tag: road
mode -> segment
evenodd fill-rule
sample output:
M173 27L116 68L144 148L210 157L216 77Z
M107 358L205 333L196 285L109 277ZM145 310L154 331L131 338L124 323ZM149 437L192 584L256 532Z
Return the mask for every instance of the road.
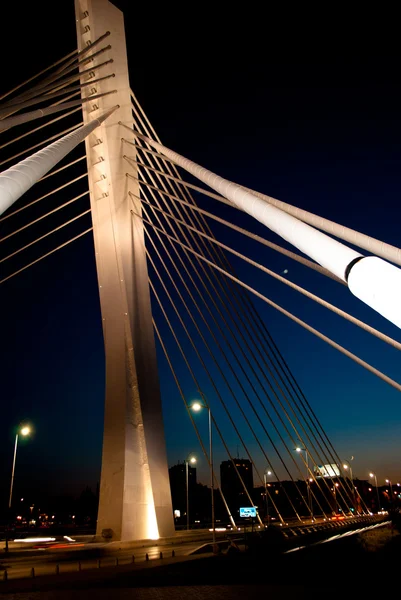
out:
M93 543L89 537L76 538L76 544L67 545L65 539L59 548L45 547L38 549L23 543L17 543L11 542L9 556L0 556L0 579L6 570L8 579L15 579L32 577L32 568L36 576L82 571L109 567L143 563L154 560L154 566L173 555L180 557L188 556L196 549L205 544L211 542L211 532L207 530L177 532L175 537L156 542L151 540L126 543L115 542L109 543ZM233 533L228 531L216 532L216 539L221 542L227 539L227 533ZM323 520L318 518L313 525L304 521L303 525L309 527L317 524ZM292 531L298 528L288 521L288 530ZM237 533L241 536L244 528ZM256 525L254 530L260 529ZM251 529L248 525L247 530Z
M375 531L386 534L385 545L382 539L371 538L370 544L374 543L375 550L362 539L372 534L368 532L360 535L342 536L332 543L314 544L303 551L277 555L250 552L214 557L210 555L182 560L181 559L153 560L144 566L140 562L137 569L130 566L88 570L80 574L16 580L0 584L0 591L10 600L68 600L72 597L76 600L200 600L207 598L211 600L255 600L262 597L279 598L283 600L297 598L337 600L344 590L353 596L370 598L382 594L383 584L392 597L399 597L399 580L396 567L400 552L401 536L382 526ZM342 578L343 573L350 575L347 579ZM162 545L165 550L170 545Z
M76 546L72 544L69 549L57 549L47 548L31 550L27 549L23 552L16 553L0 557L0 579L6 569L8 579L15 579L32 577L32 568L36 576L55 574L58 567L60 573L74 572L115 566L119 566L156 560L161 564L160 552L164 559L173 557L173 552L176 557L189 555L193 551L209 540L210 534L200 534L197 539L192 538L188 540L180 538L169 543L164 542L159 544L154 542L138 545L133 544L125 548L121 548L117 545L111 544L80 544Z

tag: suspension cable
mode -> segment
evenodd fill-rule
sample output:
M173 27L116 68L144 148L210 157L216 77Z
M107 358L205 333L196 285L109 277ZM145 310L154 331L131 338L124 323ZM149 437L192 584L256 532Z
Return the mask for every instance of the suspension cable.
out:
M41 146L42 146L48 142L58 138L78 128L83 125L82 121L77 124L70 127L30 147L18 153L13 156L6 159L0 162L0 166L1 166Z
M263 321L259 318L260 325L266 332L275 348L279 357L281 360L284 367L288 373L288 382L298 398L302 407L313 424L319 436L329 453L333 458L334 464L337 460L339 465L343 465L343 463L330 440L313 409L293 374L290 368L282 354L267 330ZM365 502L356 488L353 482L351 482L351 487L353 491L356 490L364 509L363 509L368 515L369 511Z
M210 328L179 270L172 260L173 266L192 301L197 309L209 332L226 361L228 366L241 389L241 390L251 407L269 440L279 457L283 465L292 479L292 477L274 443L263 424L249 396L238 378L236 373L221 346L218 342L213 332ZM190 274L185 264L177 253L177 255L184 269L205 305L208 312L212 318L215 325L220 332L237 361L240 370L244 375L274 428L294 464L299 468L292 454L263 403L261 398L236 355L229 342L226 335L217 322ZM264 387L257 374L253 368L246 354L238 342L238 346L240 351L256 379L264 391L272 407L284 428L291 440L291 435L276 407ZM174 281L170 272L159 253L152 239L150 239L159 259L164 267L174 286L175 290L185 307L188 313L191 314ZM297 437L301 437L267 378L268 383L287 419L291 425ZM221 312L218 308L205 284L204 286L206 291L211 300L223 321L226 328L233 334L229 325ZM191 317L195 326L203 340L206 345L206 343L195 322L192 316ZM252 350L248 345L248 350L255 360ZM168 255L167 250L162 241L163 247ZM297 513L289 498L291 506L293 506L294 512ZM317 483L313 473L311 473L316 483ZM316 465L316 459L312 460ZM304 466L308 466L306 460ZM261 367L257 360L258 367ZM316 448L312 445L316 453ZM299 494L297 486L293 480ZM303 472L299 471L301 476ZM243 417L246 419L244 412ZM262 452L264 452L263 448L261 447ZM295 444L294 440L291 441ZM250 426L247 420L247 424Z
M168 167L168 163L167 161L167 165ZM309 427L310 427L309 423L308 426ZM164 162L166 162L165 160ZM221 259L220 258L220 260L221 260Z
M36 78L40 76L54 67L64 61L77 54L77 50L75 50L70 53L44 69L23 82L19 84L12 89L0 96L0 100L10 95L17 90L29 83Z
M0 280L0 284L1 284L10 279L16 275L27 269L43 259L66 246L72 242L76 240L92 230L94 228L90 227L88 229L60 245L54 249L38 258L27 265L16 271L10 275Z
M91 212L91 209L88 209L75 217L65 222L59 226L41 236L37 238L33 241L15 251L7 256L0 259L0 263L1 263L12 257L31 246L52 234L56 232L85 215Z
M155 289L150 278L149 279L149 284L164 316L168 325L176 340L182 355L188 367L189 366L187 359L174 333L174 330ZM196 348L196 344L191 343L213 386L217 395L220 400L220 394L208 369ZM228 410L228 416L240 441L253 465L255 464L244 442L242 437L231 417ZM252 501L248 491L237 469L236 470L239 478L243 486L245 494L247 495L249 501L252 503ZM215 420L213 419L217 431L219 432L220 430ZM187 333L188 337L191 341L191 336ZM221 435L221 438L224 445L224 440ZM262 523L259 516L258 517L262 526ZM224 406L224 400L221 400ZM184 331L185 329L185 325L183 325ZM255 468L256 472L258 473L257 469ZM197 385L197 386L199 390L199 385Z
M99 69L111 63L113 63L113 59L110 59L106 61L95 66L93 66L83 71L81 71L79 77L77 77L77 79L81 78L84 74L89 74L89 77L93 76L94 78L94 72ZM51 104L51 106L56 106L62 103L63 102L65 103L72 98L78 95L79 95L79 91L78 91L71 94L65 98L57 101ZM2 131L6 131L8 129L6 129Z
M135 163L144 167L144 168L164 177L169 180L179 184L184 187L187 187L205 195L242 212L242 211L231 202L220 195L193 184L155 168L140 161L139 161L132 157L125 155L122 158L128 159ZM160 157L161 161L164 157L159 153L151 151L124 138L122 138L122 141L133 146L138 150L145 151L150 155L156 157ZM120 124L129 130L130 128L122 123Z
M270 385L270 384L269 383L269 385Z
M4 144L0 145L0 149L3 149L8 146L44 128L48 126L81 110L80 105L78 107L51 120L46 122L39 126L24 133L17 137L13 138Z
M0 243L11 237L24 230L30 226L42 220L52 214L60 210L66 206L72 203L89 194L89 191L86 191L81 194L66 202L57 207L43 215L32 221L20 228L14 231L2 238L0 238Z
M85 65L93 60L97 56L103 53L112 46L108 46L98 51L93 55L65 68L62 72L57 72L47 78L47 80L42 82L37 85L24 95L24 102L29 100L36 96L52 91L53 88L58 87L63 84L66 73L67 74L83 65ZM4 104L3 107L8 107L16 111L20 110L16 104L15 99ZM93 65L91 70L99 67ZM111 58L108 62L114 62ZM55 82L61 79L61 81Z
M222 243L203 232L198 230L182 220L178 219L157 207L153 207L165 216L184 226L236 256L284 284L345 319L381 340L385 342L398 350L401 350L401 343L388 336L353 316L294 283L271 270L259 263L251 259L232 248ZM150 206L154 206L145 200L141 200ZM140 200L140 198L129 192L130 195L135 197Z
M10 108L16 109L12 112L16 112L26 108L28 108L36 104L42 103L64 95L68 94L72 92L81 91L85 87L92 85L99 80L95 80L79 84L74 86L68 87L68 84L61 86L55 91L50 91L45 94L40 96L37 98L32 98L19 103L16 103L10 106L0 105L0 118L6 121L8 120L7 116L2 115Z
M81 179L87 177L87 173L85 173L68 182L49 192L35 200L4 216L0 217L0 222L1 222L15 215L44 199L72 184Z
M68 64L82 56L88 52L102 40L111 33L108 31L86 47L79 52L75 49L71 52L44 69L18 85L12 89L0 96L0 100L10 95L14 92L50 70L58 65L67 61L73 57ZM63 64L57 71L62 71L67 64Z
M141 185L145 185L174 200L191 209L211 218L216 221L221 223L272 249L328 277L343 285L347 285L343 281L339 279L329 271L318 264L295 253L269 241L257 235L231 223L199 207L160 189L144 180L140 180L131 174L128 174L129 177L138 181ZM135 162L146 169L150 167L136 161L130 157L124 156L125 160ZM236 209L236 207L228 202L225 203Z
M297 463L293 463L295 464ZM297 466L298 465L296 465L296 466Z
M18 115L7 117L0 121L0 130L9 129L14 126L24 124L43 117L49 115L78 106L110 94L116 93L116 90L115 90L97 94L92 94L85 98L80 98L76 100L71 100L67 102L67 98L63 98L61 102L47 107ZM79 90L72 95L74 96L80 92L80 87ZM67 90L63 93L69 93L72 89L71 90Z
M197 436L200 445L204 455L210 467L211 466L212 458L208 453L204 445L198 428L190 410L175 370L160 333L155 321L153 317L152 321L155 331L166 358L168 364L186 409L186 411L190 419ZM227 503L215 473L214 471L214 482L219 490L229 518L234 527L237 527Z
M314 436L311 426L315 429L328 452L333 456L325 441L325 437L340 463L341 462L321 424L304 395L285 360L279 351L265 324L261 319L249 297L243 288L232 287L230 282L230 288L233 297L243 315L251 330L258 340L257 349L261 355L262 360L265 362L265 355L269 357L269 349L272 354L275 362L270 358L272 367L277 373L288 393L290 393L285 381L286 379L305 411L306 416L301 411L295 398L291 396L294 404ZM160 140L145 113L131 90L131 95L136 104L133 108L134 113L138 118L143 129L149 135L149 128L153 133L154 137L160 142ZM182 183L182 178L176 167L174 162L163 155L159 158L159 153L127 141L138 149L144 152L158 157L156 160L161 160L171 175L172 168L179 178L178 183ZM216 255L220 263L232 270L223 252L216 248ZM234 305L232 304L230 296L227 296L224 288L222 288L229 304L231 304L240 322L243 322ZM252 321L248 316L252 314L254 321L259 323L259 328L255 328ZM211 231L209 226L202 215L205 230ZM148 124L148 126L143 122L137 110L136 105ZM195 204L193 199L184 185L186 194L193 204ZM296 387L295 389L292 380L295 380ZM202 192L201 187L196 189ZM249 312L244 312L246 307ZM151 168L146 165L145 168ZM262 339L259 338L261 333ZM165 174L161 171L161 175ZM263 347L263 355L261 352ZM309 419L310 423L305 419Z
M40 182L46 179L75 164L81 161L86 159L86 155L85 155L81 157L51 172L44 176L39 180ZM87 175L87 173L84 174Z
M265 433L287 472L290 477L296 485L281 456L274 442L265 427L247 393L230 363L224 351L210 328L194 298L174 262L172 261L174 267L179 276L181 281L200 315L215 343L225 359L229 368L256 416ZM151 237L149 237L155 251L168 276L172 282L176 292L191 318L209 353L214 358L214 355L193 318L189 309L186 303L178 289L163 259L157 249ZM265 457L269 467L272 469L279 483L280 483L274 468L259 441L254 431L241 407L239 406L234 393L219 366L217 360L213 358L226 384L235 400L248 426L252 432L261 450ZM215 324L219 329L225 339L226 343L229 345L227 338L214 318L209 309L208 311ZM184 264L182 263L188 276L191 280L197 290L200 297L202 297L196 285ZM260 402L262 402L249 378L247 379ZM299 515L292 503L290 497L288 499L295 513L299 519ZM155 268L153 261L149 255L150 264ZM166 293L168 294L162 280L159 276ZM270 416L268 416L273 426L275 426ZM172 298L168 295L168 296L172 304ZM164 248L167 253L167 250L162 242ZM231 352L235 355L231 347ZM243 370L239 362L239 367ZM282 438L283 443L286 444ZM279 431L276 432L280 435Z
M367 370L374 374L381 379L399 391L401 391L401 385L386 375L340 345L327 336L326 336L274 302L250 286L246 284L214 263L173 237L162 230L158 228L157 229L177 243L197 256L214 268L222 273L240 285L283 314L339 351ZM132 212L136 216L152 227L157 227L152 222L145 220L140 214Z

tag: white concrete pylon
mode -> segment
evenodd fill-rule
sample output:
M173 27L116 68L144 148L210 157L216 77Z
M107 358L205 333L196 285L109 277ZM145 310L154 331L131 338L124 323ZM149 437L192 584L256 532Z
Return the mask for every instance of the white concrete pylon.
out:
M109 107L112 98L120 107L109 121L86 140L86 149L97 268L105 350L106 375L104 431L97 536L110 535L112 540L134 540L174 536L174 524L156 357L142 219L131 216L132 201L128 193L139 194L138 183L126 177L126 168L122 150L123 130L118 123L119 119L133 126L123 15L109 0L75 0L78 47L82 50L91 41L110 31L108 41L111 47L106 53L106 58L112 60L104 70L105 75L114 73L114 78L105 79L96 83L96 93L105 93L116 88L117 94L103 96L97 102L100 111ZM91 118L90 107L87 102L83 106L84 123ZM141 209L139 201L135 210L140 214Z

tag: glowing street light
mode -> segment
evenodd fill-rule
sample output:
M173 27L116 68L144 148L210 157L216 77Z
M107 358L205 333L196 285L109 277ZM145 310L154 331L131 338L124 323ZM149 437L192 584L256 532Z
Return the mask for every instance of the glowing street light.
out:
M310 488L310 484L312 480L309 476L308 454L307 448L303 448L299 446L298 445L295 449L297 453L305 452L306 461L307 477L306 481L307 483L307 489L309 505L310 512L312 521L314 520L313 513L313 506L311 492Z
M380 509L380 502L379 493L378 489L377 478L376 474L372 473L371 473L368 475L372 478L374 478L375 482L376 489L378 502L378 513Z
M352 461L354 457L352 456L349 462L348 460L344 461L343 468L346 470L350 469L350 477L352 485L354 488L353 481L353 475L351 463L350 461Z
M14 452L13 461L11 481L10 489L9 504L9 509L11 508L12 500L13 486L14 482L15 468L17 451L19 434L23 436L24 437L28 436L31 432L31 428L28 426L23 426L16 435L15 440Z
M268 498L267 481L267 476L271 476L272 474L272 472L271 471L266 469L264 472L264 482L265 488L266 508L266 514L268 526L270 521L269 508Z
M390 489L391 503L393 503L393 491L392 484L391 480L387 479L385 480L389 485Z
M189 463L194 464L196 464L197 460L195 457L190 455L185 461L186 465L186 498L187 526L187 530L189 530L189 467Z
M204 408L208 411L209 427L209 456L210 476L211 498L211 508L212 526L213 544L213 548L215 548L216 539L215 534L215 518L214 495L214 476L213 453L213 447L212 424L212 419L211 410L208 404L205 402L194 401L190 407L194 412L200 412Z
M9 503L8 507L10 512L12 502L13 487L14 481L15 471L16 459L18 444L19 434L24 437L28 436L31 432L31 428L26 425L17 430L15 440L13 460L11 480L10 488ZM5 543L5 551L8 552L8 526L6 530Z
M352 489L352 496L356 510L357 508L356 503L356 499L355 488L353 480L353 473L352 469L351 462L354 458L354 456L351 456L350 460L345 460L343 466L343 467L347 472L348 468L350 473L350 478Z

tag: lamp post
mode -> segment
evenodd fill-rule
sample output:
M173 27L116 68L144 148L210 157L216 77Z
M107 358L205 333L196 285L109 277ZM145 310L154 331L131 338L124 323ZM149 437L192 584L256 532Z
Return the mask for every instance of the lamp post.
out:
M356 504L355 492L355 488L353 480L353 473L352 469L351 462L354 458L353 455L349 461L348 460L344 461L343 468L350 471L350 477L352 488L352 497L355 504Z
M343 468L346 470L350 469L350 477L353 488L354 488L353 483L353 476L352 467L350 461L346 460L348 461L344 461ZM353 458L352 456L350 460L353 460ZM347 463L349 464L345 464L345 462Z
M12 498L14 481L16 460L18 444L19 434L24 437L28 436L32 429L28 426L23 426L17 430L15 438L14 450L13 459L11 480L10 489L9 502L8 506L9 512L9 518L10 516L11 509L12 503ZM8 527L7 525L5 540L6 542L5 551L8 552Z
M209 428L209 453L210 475L211 497L211 507L212 527L213 545L214 547L216 542L215 527L215 517L214 494L214 477L213 454L213 449L212 426L212 419L211 410L208 404L197 401L191 405L192 410L196 412L201 412L202 408L206 408L208 412Z
M374 478L375 482L376 489L378 502L378 513L380 509L380 502L379 493L378 489L377 478L376 474L372 473L371 473L368 475L372 478Z
M339 507L337 499L337 488L339 487L339 483L337 482L335 482L333 488L335 503L335 512L338 513L339 513Z
M390 501L392 505L393 503L393 491L392 484L391 480L387 479L384 481L389 484L390 490Z
M26 437L31 431L30 427L28 426L23 426L19 431L19 433L17 432L15 439L14 451L13 460L12 472L10 489L9 502L9 509L11 509L12 500L13 486L14 482L15 468L17 451L19 434L20 433L23 437Z
M264 472L264 478L265 492L266 506L266 510L267 524L269 525L270 520L269 509L268 497L267 484L267 476L271 476L272 474L272 472L271 471L266 469Z
M194 464L197 462L195 457L191 456L187 458L185 462L186 464L186 502L187 524L187 530L189 530L189 477L189 463Z
M314 520L313 515L313 507L311 494L310 485L309 471L308 460L308 452L306 448L303 448L299 446L294 450L299 453L303 452L304 450L306 459L307 479L307 490L309 507L312 521Z

